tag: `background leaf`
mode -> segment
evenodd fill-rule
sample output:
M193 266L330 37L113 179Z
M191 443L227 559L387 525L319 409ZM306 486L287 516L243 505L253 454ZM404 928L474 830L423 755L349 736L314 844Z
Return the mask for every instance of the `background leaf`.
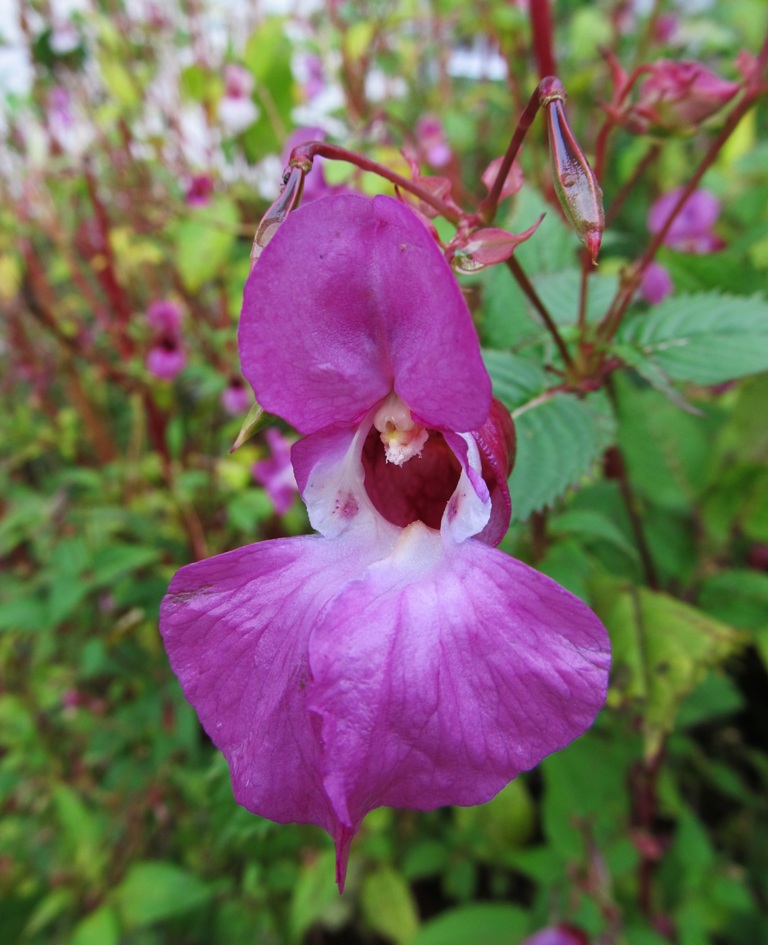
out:
M626 321L618 336L621 341L632 343L670 377L680 381L691 381L706 385L718 384L768 369L768 304L760 295L749 298L711 293L703 293L669 298L645 314Z

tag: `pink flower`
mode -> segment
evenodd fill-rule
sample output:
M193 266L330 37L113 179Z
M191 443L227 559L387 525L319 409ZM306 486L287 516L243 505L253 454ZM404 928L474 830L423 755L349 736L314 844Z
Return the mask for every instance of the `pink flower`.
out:
M350 842L368 811L383 805L427 810L447 804L471 805L487 801L515 776L584 732L604 702L610 648L604 628L587 606L555 582L495 548L509 525L508 454L513 433L508 412L494 401L467 304L436 243L413 210L390 198L342 194L313 202L290 214L264 250L246 285L239 335L241 364L260 404L304 434L292 449L293 468L316 535L261 542L185 567L175 577L161 608L161 629L173 669L208 733L229 761L236 800L272 821L319 824L336 840L338 883L343 884Z
M218 116L223 127L232 134L238 134L252 125L259 116L259 110L252 98L254 83L251 73L242 66L230 63L225 68L224 73L225 85L224 94L218 105Z
M185 196L185 200L188 206L193 207L199 207L207 205L210 201L214 186L212 178L207 174L199 174L192 177L187 188Z
M740 87L737 83L725 80L708 70L696 61L675 61L661 59L649 65L647 69L648 76L640 86L638 102L629 110L629 120L636 130L681 131L690 130L715 113L736 95Z
M171 300L156 300L147 308L146 317L153 333L153 340L146 359L147 370L160 380L173 380L186 365L187 357L180 334L182 318L181 309Z
M435 168L443 168L451 162L452 152L445 135L443 125L437 117L430 115L425 115L418 119L416 127L416 134L419 150L430 165Z
M146 316L148 322L156 335L178 335L181 327L182 313L178 305L172 301L164 299L152 302L147 309Z
M588 945L588 938L582 930L565 924L544 928L523 941L520 945Z
M231 416L237 416L246 413L252 402L252 399L241 378L237 377L233 377L221 395L221 404L225 411Z
M707 190L700 189L693 192L675 218L664 240L664 244L680 251L701 254L713 252L722 248L724 243L711 229L717 221L720 211L720 203L716 196ZM657 199L652 206L648 218L648 228L651 233L658 233L662 228L682 193L682 188L676 188Z
M168 337L160 340L149 350L146 360L146 366L149 372L159 379L169 381L174 379L183 369L186 365L187 359L186 352L177 339Z
M293 503L298 487L291 462L291 442L282 435L279 430L272 428L267 431L266 436L272 455L268 458L254 463L252 469L253 476L266 490L278 515L284 515Z
M674 287L669 273L665 267L656 262L651 262L646 269L642 277L639 288L639 295L650 304L658 304L673 292Z

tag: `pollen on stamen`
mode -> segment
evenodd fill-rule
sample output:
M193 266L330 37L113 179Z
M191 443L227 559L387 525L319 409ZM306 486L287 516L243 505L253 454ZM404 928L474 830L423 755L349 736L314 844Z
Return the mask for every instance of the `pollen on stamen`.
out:
M372 424L380 433L380 437L385 449L386 461L401 467L409 460L416 456L420 456L429 436L429 431L414 422L409 409L393 391L381 405L377 411Z

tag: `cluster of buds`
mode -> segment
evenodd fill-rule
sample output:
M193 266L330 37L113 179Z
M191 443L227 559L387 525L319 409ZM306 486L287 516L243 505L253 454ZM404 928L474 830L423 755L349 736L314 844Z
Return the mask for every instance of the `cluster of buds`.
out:
M696 61L677 61L661 59L641 67L628 77L614 58L609 57L615 88L613 103L605 108L615 122L635 133L668 134L689 134L694 132L702 122L714 115L735 97L741 87L738 83L723 79ZM640 76L644 77L639 87L636 102L629 101L630 92Z

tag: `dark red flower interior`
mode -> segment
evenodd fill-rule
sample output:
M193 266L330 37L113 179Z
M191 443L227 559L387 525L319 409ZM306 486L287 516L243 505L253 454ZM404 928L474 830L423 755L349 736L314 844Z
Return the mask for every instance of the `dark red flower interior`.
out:
M365 485L368 495L378 512L392 524L404 527L418 520L433 529L439 529L444 510L457 485L461 472L460 463L441 434L431 431L421 455L412 458L400 466L387 462L384 448L378 431L374 428L370 431L363 449L362 460L365 473Z

